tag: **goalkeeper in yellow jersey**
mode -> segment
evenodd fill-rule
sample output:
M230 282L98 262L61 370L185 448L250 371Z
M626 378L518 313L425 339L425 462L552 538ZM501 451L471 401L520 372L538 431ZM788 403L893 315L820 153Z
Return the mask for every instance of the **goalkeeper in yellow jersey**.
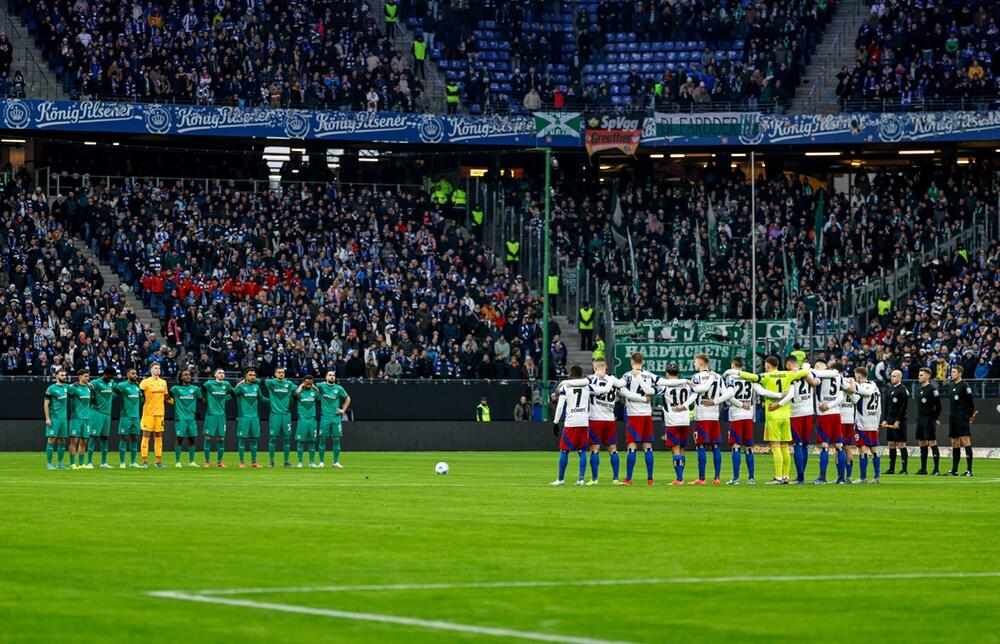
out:
M761 397L775 400L765 404L765 439L770 445L775 468L775 479L768 484L788 484L791 466L791 458L789 447L792 440L791 429L791 408L789 404L793 397L791 383L806 377L809 373L807 367L797 371L778 371L779 361L775 356L769 356L765 361L763 374L732 370L726 372L726 376L735 376L759 385L755 389Z

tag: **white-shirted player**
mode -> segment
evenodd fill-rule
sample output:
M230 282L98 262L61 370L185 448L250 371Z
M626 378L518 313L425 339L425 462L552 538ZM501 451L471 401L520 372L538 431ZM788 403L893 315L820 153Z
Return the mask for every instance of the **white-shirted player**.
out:
M812 375L820 381L814 390L816 413L816 431L821 450L819 457L819 475L812 484L827 484L827 472L831 446L835 451L835 464L838 480L843 479L846 469L846 455L843 441L840 414L840 406L845 400L845 394L841 387L842 365L836 364L828 370L824 361L817 361Z
M653 485L653 469L654 461L652 447L653 436L652 409L650 402L626 399L626 423L627 457L625 485L631 485L636 459L636 447L641 444L644 451L648 485ZM627 391L637 395L650 396L656 393L653 384L657 379L655 375L642 369L644 356L637 352L631 355L631 371L622 376Z
M855 379L844 374L839 380L840 386L845 392L844 400L840 405L840 415L842 439L844 444L846 461L844 478L837 481L838 484L852 484L856 434L857 411L856 407L859 397L853 391Z
M555 486L564 486L564 476L568 461L569 450L576 450L579 455L579 477L576 485L585 485L586 460L591 400L592 396L605 394L613 388L609 382L602 387L593 386L587 379L582 377L582 368L578 365L573 365L570 369L570 379L560 383L557 388L558 396L557 408L553 420L553 432L559 434L559 421L565 416L560 442L559 473L558 479L551 484Z
M666 447L672 451L676 479L670 485L684 485L683 474L686 461L684 451L689 438L691 417L689 405L694 402L696 396L688 381L679 378L679 365L671 364L666 367L667 378L657 380L657 394L662 396L664 402L663 413L665 428L664 438Z
M699 477L691 484L698 485L706 485L707 449L710 445L713 451L714 485L720 485L722 456L721 451L721 430L719 416L720 406L726 399L727 390L723 378L717 373L710 370L710 357L704 353L699 353L694 358L695 374L691 377L692 389L698 396L694 410L693 426L695 430L695 441L697 450Z
M748 484L755 485L755 477L753 446L754 392L751 382L730 375L725 381L727 391L724 397L728 409L729 425L728 441L732 454L733 476L727 484L738 484L740 480L741 451L744 455L748 476ZM734 357L731 361L731 368L741 371L745 368L743 357Z
M857 442L860 449L861 473L860 483L867 483L868 459L872 456L874 477L872 482L876 484L880 483L880 457L877 450L879 443L879 427L882 416L881 393L877 385L867 380L867 371L863 366L854 369L855 384L846 389L846 394L855 394L860 397L860 403L857 407Z
M591 479L586 486L598 485L598 475L601 447L607 445L613 476L612 484L621 485L619 478L620 461L617 449L617 426L615 420L615 403L619 396L626 400L632 400L636 402L650 402L651 396L635 394L628 390L624 381L612 375L607 374L607 366L604 358L598 358L593 361L594 374L587 378L591 385L601 388L609 384L613 388L606 393L592 395L590 410L589 432Z

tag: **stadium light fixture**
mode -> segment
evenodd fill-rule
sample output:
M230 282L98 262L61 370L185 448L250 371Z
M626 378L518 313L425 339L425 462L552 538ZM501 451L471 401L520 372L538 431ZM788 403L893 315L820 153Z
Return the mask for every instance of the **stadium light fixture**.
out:
M84 144L86 146L96 146L98 142L94 141L85 141Z
M469 172L469 176L473 178L485 177L488 172L488 168L470 168Z
M21 144L26 143L26 139L6 138L0 140L0 142L7 144Z
M291 151L297 153L306 153L306 148L291 148Z
M279 174L269 174L269 179L273 181L280 181L281 179L281 175Z
M733 153L732 152L731 157L736 158L744 158L748 155L745 153Z
M358 157L358 161L361 162L373 163L377 163L379 160L378 158L366 157Z
M806 157L833 157L840 156L842 152L836 151L812 151L804 153Z
M863 163L859 160L852 160L851 162L851 166L854 167L860 167L862 164Z
M938 153L938 150L928 149L915 149L911 150L899 150L898 153L900 155L932 155Z
M663 159L665 155L662 153L654 153L649 155L650 160L651 159Z
M604 164L600 164L602 165L599 165L599 170L606 171L604 170L609 170L613 167L610 165Z
M299 173L299 169L298 168L295 168L291 169L291 171L292 174L297 174Z
M118 147L120 146L120 142L115 141L115 142L112 143L113 148L114 147Z
M957 162L958 165L966 165L970 164L971 160L970 158L958 158L956 162Z
M670 156L671 159L681 159L685 158L686 155L683 153L671 153Z

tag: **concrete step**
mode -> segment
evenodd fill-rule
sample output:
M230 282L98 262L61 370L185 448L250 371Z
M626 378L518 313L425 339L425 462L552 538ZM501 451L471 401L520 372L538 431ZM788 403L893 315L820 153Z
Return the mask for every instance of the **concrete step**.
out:
M0 25L6 32L13 48L12 75L19 70L24 77L26 86L25 90L27 98L54 99L69 99L55 73L48 65L47 60L38 48L26 27L17 15L10 13L6 2L0 2Z

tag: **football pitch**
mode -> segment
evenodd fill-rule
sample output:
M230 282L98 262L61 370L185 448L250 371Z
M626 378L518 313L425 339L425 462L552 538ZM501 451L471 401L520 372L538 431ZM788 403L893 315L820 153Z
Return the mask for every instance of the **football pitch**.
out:
M975 479L885 476L881 486L667 486L672 474L668 457L659 451L657 486L611 487L605 454L601 486L553 488L557 453L344 453L344 470L238 470L232 454L226 470L176 469L168 451L165 470L46 471L44 454L0 454L0 640L13 641L147 640L152 641L501 641L606 642L997 641L1000 610L1000 462L977 461ZM757 457L758 481L770 479L770 457ZM432 470L439 459L449 462L451 474L437 477Z

